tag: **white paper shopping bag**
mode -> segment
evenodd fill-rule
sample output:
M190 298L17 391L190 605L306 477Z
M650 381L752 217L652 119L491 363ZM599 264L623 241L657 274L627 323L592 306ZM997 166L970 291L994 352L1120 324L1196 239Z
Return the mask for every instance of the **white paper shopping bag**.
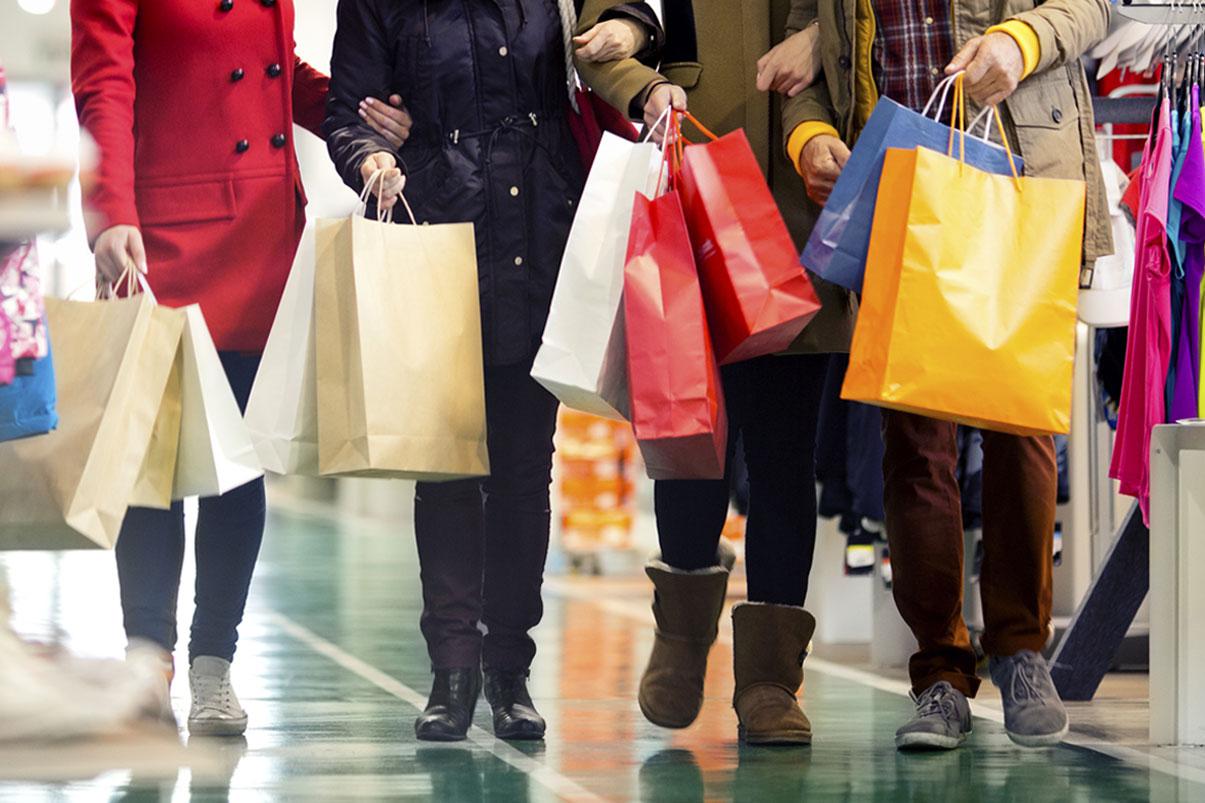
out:
M318 476L318 439L314 325L315 232L316 221L307 222L267 341L246 410L245 420L258 456L264 468L274 473Z
M627 418L628 396L622 303L624 268L633 204L636 192L655 197L661 169L661 154L653 143L633 143L608 133L603 138L586 183L568 240L541 345L531 375L569 408L618 420Z
M191 305L182 309L186 319L181 346L183 350L182 399L180 438L173 498L193 496L217 496L261 477L263 470L199 306Z

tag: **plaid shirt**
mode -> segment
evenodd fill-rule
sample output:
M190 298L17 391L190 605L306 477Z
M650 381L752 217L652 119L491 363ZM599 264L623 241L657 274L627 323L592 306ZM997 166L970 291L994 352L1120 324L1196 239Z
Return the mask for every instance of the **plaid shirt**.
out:
M880 94L918 111L923 108L934 88L944 75L944 69L953 57L953 36L950 15L950 0L873 0L877 32L873 49L876 81Z

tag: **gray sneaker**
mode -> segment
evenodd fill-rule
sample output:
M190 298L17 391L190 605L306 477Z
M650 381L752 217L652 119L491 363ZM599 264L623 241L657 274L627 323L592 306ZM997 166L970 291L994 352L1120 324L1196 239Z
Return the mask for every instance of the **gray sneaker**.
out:
M931 750L950 750L959 747L972 731L972 720L969 703L965 695L944 680L930 687L919 696L913 695L917 710L916 716L896 732L896 745L898 749L914 751Z
M196 736L239 736L245 732L247 725L247 714L241 707L230 681L230 662L217 657L199 656L193 660L190 670L190 680L192 695L192 704L188 721L190 734Z
M1040 654L1027 650L1006 658L993 657L990 662L991 677L1001 691L1006 731L1013 742L1024 747L1040 747L1056 745L1065 738L1069 730L1068 715L1055 687L1046 661Z

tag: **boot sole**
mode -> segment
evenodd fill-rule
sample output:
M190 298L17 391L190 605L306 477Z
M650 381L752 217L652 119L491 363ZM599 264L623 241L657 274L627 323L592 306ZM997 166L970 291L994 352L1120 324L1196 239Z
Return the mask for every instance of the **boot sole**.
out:
M740 742L748 745L769 746L812 745L812 733L807 731L782 731L773 733L749 735L743 726L738 726L738 738Z
M639 708L647 721L659 727L667 729L678 730L685 729L694 723L697 719L698 713L689 720L684 722L676 721L672 721L656 716L645 703L643 699L638 697Z
M449 743L465 741L467 738L467 734L420 734L416 733L416 739L420 741L426 742Z
M1057 746L1063 742L1069 733L1069 724L1060 731L1052 734L1028 735L1016 734L1010 731L1006 731L1010 740L1019 746L1030 748L1037 748Z
M188 727L190 735L206 737L234 737L241 736L245 733L248 724L247 717L236 720L213 721L203 720L189 720Z

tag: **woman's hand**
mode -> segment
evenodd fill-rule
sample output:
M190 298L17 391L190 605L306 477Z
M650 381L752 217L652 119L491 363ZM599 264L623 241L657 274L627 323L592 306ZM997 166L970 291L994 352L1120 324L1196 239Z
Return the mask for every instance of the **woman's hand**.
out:
M758 62L757 87L759 91L774 91L792 99L811 85L821 70L820 50L817 46L819 35L819 24L813 24L792 35L766 53Z
M413 123L411 116L405 108L401 97L395 94L390 96L388 105L378 99L368 98L361 101L358 112L361 119L375 131L387 139L397 150L408 140Z
M128 225L117 225L107 229L98 236L93 248L97 273L103 282L112 285L117 283L128 269L134 269L146 275L148 269L145 249L140 231L137 227Z
M660 143L665 136L665 127L668 121L661 119L668 108L672 107L676 110L682 112L687 111L687 96L685 90L671 83L665 82L656 85L650 90L644 105L644 121L647 127L652 129L652 136L654 141Z
M584 34L574 37L577 57L586 62L593 63L601 63L622 60L633 57L646 47L647 35L642 25L634 20L611 19L597 24Z
M360 170L362 181L378 199L378 207L383 210L392 209L405 186L405 177L397 166L397 161L393 154L385 152L378 152L367 157L362 164ZM379 170L384 175L374 177Z

